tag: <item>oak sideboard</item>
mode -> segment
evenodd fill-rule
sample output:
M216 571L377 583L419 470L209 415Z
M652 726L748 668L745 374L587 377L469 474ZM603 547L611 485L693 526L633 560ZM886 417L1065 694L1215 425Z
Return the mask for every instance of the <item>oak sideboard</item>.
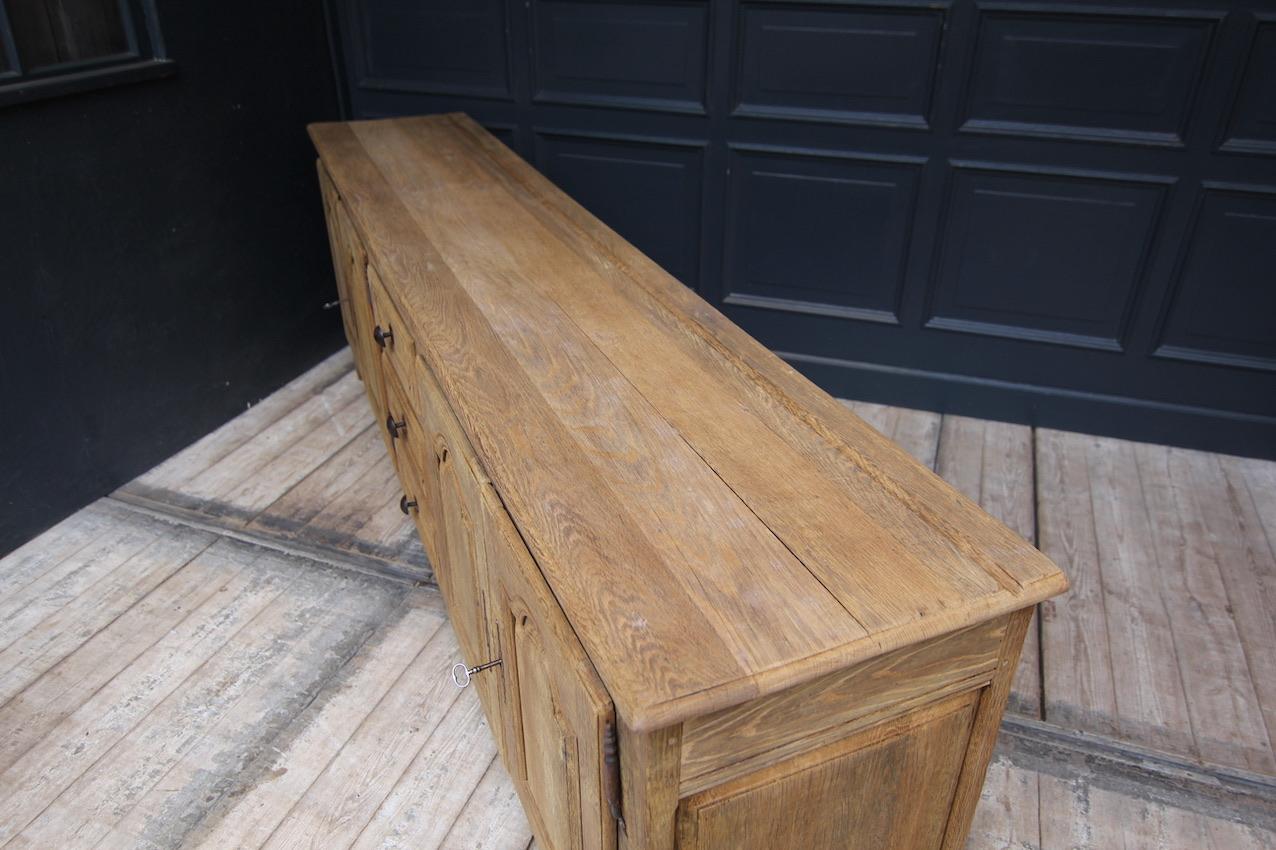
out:
M964 846L1033 606L1067 588L1065 576L1048 559L791 368L596 219L466 116L441 116L312 125L345 331L404 490L400 509L414 516L457 635L461 655L450 675L476 689L500 752L543 850L958 850Z

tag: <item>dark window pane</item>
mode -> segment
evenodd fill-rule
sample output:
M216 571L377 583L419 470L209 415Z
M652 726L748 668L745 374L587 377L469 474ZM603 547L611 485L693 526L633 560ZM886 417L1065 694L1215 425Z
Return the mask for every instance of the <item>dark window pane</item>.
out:
M128 49L128 42L118 0L6 0L6 8L21 62L26 70L63 63L103 57L124 52Z

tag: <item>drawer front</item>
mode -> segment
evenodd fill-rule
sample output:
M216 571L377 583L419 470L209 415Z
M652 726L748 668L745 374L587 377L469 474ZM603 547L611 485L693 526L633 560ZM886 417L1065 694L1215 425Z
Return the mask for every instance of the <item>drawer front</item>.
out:
M395 370L387 369L385 375L387 402L387 417L396 417L404 425L395 429L397 436L392 437L384 418L378 426L387 442L407 500L416 503L411 510L436 579L446 597L450 591L446 585L447 575L446 536L444 530L444 512L437 464L429 428L424 417L414 410Z
M369 264L367 273L371 298L371 312L373 324L372 335L373 344L378 351L385 369L396 368L401 379L410 375L416 360L415 344L375 267Z
M682 800L678 817L679 850L774 850L782 847L806 850L939 850L972 726L979 692L970 692L940 701L827 746L774 765Z
M412 409L400 378L393 369L385 369L383 373L384 403L378 410L380 428L390 454L401 474L403 469L398 465L401 456L413 455L418 459L425 457L425 448L429 441L428 429L424 426Z

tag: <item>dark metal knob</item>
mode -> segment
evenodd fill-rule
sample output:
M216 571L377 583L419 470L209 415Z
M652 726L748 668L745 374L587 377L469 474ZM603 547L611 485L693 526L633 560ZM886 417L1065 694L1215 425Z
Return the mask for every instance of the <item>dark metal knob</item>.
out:
M386 427L392 439L397 439L402 431L406 431L406 422L403 420L396 421L392 414L387 414Z
M418 503L416 499L409 499L405 494L400 498L399 507L403 514L408 515L412 509L416 509L418 507Z
M387 342L393 342L393 334L392 329L383 330L378 324L374 329L373 336L378 345L383 349L386 347Z

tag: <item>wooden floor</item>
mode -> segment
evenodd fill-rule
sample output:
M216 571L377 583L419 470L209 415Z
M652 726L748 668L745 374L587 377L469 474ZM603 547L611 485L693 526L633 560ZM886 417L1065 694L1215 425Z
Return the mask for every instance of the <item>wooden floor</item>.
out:
M0 561L0 848L431 848L524 850L532 839L472 692L457 692L447 677L457 651L413 528L398 511L396 481L347 355L342 352L185 451ZM971 850L1054 850L1122 848L1276 850L1276 557L1276 464L851 402L855 410L1055 558L1073 578L1074 591L1043 609L1026 653L970 844Z

